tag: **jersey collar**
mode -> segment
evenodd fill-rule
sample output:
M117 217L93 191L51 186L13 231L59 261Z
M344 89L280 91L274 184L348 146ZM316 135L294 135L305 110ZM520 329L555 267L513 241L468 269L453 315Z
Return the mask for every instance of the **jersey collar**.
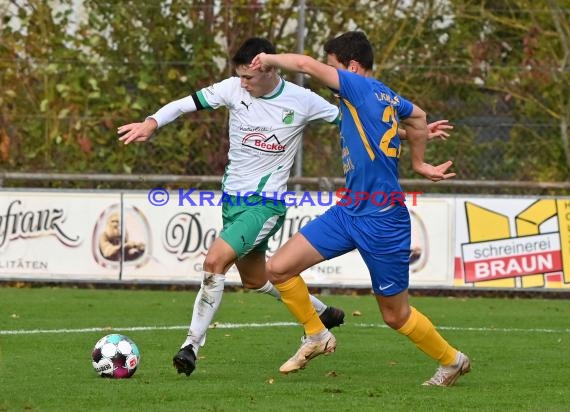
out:
M277 97L282 93L285 86L285 81L281 78L280 77L280 81L276 88L271 92L265 95L260 97L262 99L267 99L265 100L273 99Z

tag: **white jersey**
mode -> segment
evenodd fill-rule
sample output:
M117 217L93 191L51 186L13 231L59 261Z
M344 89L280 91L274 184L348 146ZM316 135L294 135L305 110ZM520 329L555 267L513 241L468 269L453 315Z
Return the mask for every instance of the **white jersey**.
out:
M232 77L212 85L197 92L197 97L204 108L215 109L224 106L229 109L229 161L223 178L222 187L227 194L240 195L258 193L265 197L273 198L287 190L286 186L295 157L301 141L300 137L304 128L310 121L321 119L332 123L337 120L339 112L338 108L310 90L281 79L279 86L272 95L257 98L250 95L241 85L239 77Z

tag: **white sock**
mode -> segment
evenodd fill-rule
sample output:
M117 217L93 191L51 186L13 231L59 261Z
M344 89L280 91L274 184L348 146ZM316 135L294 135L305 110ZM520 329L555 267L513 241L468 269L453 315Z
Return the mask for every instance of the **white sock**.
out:
M187 337L181 348L191 344L196 355L199 349L204 343L206 333L221 302L223 294L225 277L224 275L204 272L202 284L200 289L195 299L191 323L189 328Z
M263 293L268 294L276 298L277 300L281 300L281 296L280 293L274 286L271 282L267 281L265 285L258 289L255 289L254 292L259 293Z
M318 315L320 315L324 312L327 307L328 306L311 294L310 296L310 300L316 311Z
M278 290L274 286L271 282L267 281L265 285L258 289L253 290L258 293L265 293L270 295L274 297L278 300L281 300L281 296ZM328 306L312 295L310 295L310 299L318 315L321 315Z

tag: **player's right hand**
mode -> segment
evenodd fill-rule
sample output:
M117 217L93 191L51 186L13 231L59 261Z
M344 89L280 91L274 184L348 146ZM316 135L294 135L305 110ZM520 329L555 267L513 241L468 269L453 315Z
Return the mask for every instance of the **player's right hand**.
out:
M436 166L427 163L423 163L417 167L414 167L414 171L419 174L432 181L435 182L452 178L456 176L456 173L447 173L447 170L452 166L453 162L450 160L446 162Z
M122 141L125 145L135 141L135 142L148 140L156 130L158 126L156 122L153 118L147 118L144 122L134 123L127 124L119 127L117 131L120 136L118 141Z

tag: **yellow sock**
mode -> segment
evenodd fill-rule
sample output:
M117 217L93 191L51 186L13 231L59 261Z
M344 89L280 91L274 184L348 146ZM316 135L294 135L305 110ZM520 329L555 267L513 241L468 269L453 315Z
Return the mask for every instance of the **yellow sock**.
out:
M306 335L312 335L320 332L325 328L309 298L309 291L304 281L301 276L297 275L283 283L274 285L279 291L283 302L298 321L303 325Z
M447 366L454 363L457 352L436 330L431 321L424 315L411 306L411 314L409 318L403 326L397 332L407 336L417 347L433 359L438 361L442 365Z

